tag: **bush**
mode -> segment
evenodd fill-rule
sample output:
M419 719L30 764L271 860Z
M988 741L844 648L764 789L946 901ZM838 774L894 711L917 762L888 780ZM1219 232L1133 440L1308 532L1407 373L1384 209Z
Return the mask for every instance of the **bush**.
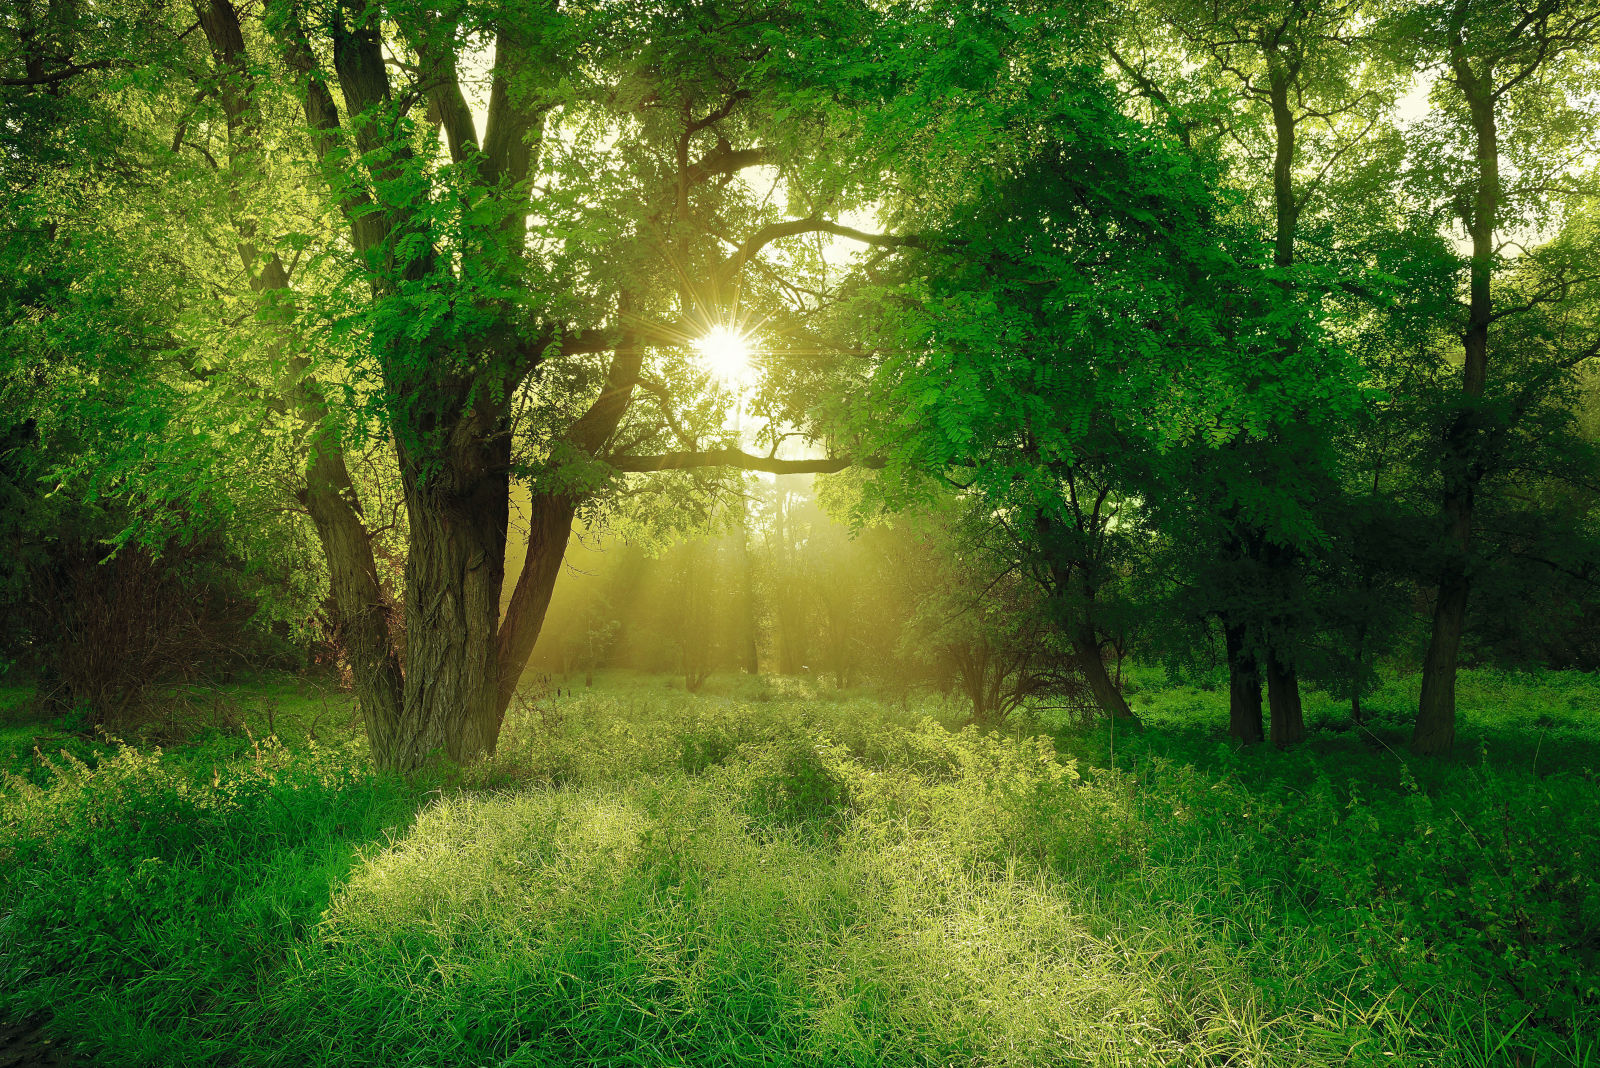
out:
M826 742L800 738L785 742L759 762L750 786L751 813L757 821L771 825L797 827L809 824L837 826L851 805L851 790L837 767L837 757Z

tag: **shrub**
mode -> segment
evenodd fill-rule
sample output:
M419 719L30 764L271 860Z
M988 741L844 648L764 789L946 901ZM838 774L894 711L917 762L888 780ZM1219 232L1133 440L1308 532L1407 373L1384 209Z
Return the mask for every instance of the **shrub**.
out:
M750 785L751 812L754 818L766 824L795 827L811 824L837 826L851 804L851 790L837 767L837 757L826 742L802 738L782 743L759 763Z

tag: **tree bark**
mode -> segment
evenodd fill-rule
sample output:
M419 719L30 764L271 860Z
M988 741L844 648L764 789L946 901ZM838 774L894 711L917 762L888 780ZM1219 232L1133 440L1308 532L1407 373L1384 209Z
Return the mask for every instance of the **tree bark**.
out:
M1230 736L1243 744L1250 745L1258 744L1264 740L1260 677L1256 658L1247 646L1245 630L1242 625L1224 620L1223 626L1229 673Z
M1281 748L1301 742L1306 736L1300 692L1294 666L1270 654L1267 658L1267 677L1270 718L1270 739L1273 745Z
M454 761L470 761L493 753L500 731L498 628L509 517L510 435L490 433L483 424L498 421L496 412L467 412L450 435L454 442L444 457L433 456L423 463L413 448L400 445L410 538L406 567L406 664L404 700L396 745L402 770L416 769L441 743Z

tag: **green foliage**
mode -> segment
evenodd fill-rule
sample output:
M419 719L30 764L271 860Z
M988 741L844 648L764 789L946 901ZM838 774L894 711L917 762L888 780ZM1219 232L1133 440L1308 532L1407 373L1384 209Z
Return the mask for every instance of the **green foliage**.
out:
M6 882L4 979L7 1014L53 1013L64 1022L95 1020L105 1043L158 1064L195 1055L193 1025L174 1028L169 1035L141 1035L142 1021L154 1018L201 1021L221 1007L259 996L264 972L281 964L295 939L314 927L333 884L352 860L357 846L408 818L407 795L396 783L375 779L342 750L310 746L293 754L270 739L243 751L224 743L174 756L112 744L85 753L37 757L41 786L8 772L0 802L0 856L14 876ZM96 986L71 995L77 1003L68 1009L63 996L89 975ZM117 990L144 992L130 1003ZM51 887L75 888L63 897L47 891Z

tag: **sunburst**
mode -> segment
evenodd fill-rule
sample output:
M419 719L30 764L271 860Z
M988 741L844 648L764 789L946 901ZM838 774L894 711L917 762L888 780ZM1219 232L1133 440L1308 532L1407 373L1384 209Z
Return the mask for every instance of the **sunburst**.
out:
M748 384L754 373L752 361L754 347L752 338L737 326L717 323L692 342L706 368L719 379L736 384Z

